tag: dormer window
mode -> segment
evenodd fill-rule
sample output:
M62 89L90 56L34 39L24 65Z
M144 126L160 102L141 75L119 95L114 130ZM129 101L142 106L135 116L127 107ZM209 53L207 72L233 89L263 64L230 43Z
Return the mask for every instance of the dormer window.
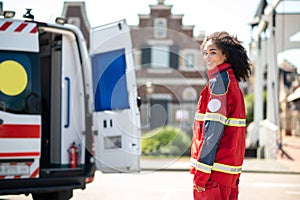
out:
M165 18L156 18L154 21L154 38L158 39L162 39L167 37L167 19Z

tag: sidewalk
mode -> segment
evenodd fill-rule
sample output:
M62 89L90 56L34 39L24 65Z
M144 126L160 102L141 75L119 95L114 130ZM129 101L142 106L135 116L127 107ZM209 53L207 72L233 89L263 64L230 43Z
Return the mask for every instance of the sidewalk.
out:
M276 159L272 160L252 158L245 158L243 166L243 172L251 172L274 173L300 173L300 137L294 136L284 136L283 141L282 150L278 150L277 154ZM189 158L141 158L141 167L143 171L188 171L190 165Z

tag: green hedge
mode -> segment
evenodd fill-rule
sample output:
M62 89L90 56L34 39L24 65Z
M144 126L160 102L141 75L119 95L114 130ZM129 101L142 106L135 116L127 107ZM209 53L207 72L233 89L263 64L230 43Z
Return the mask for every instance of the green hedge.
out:
M246 117L247 127L252 121L253 123L254 117L254 99L254 94L247 94L249 95L245 95L244 100L245 100L246 112ZM266 113L267 109L266 110L267 102L267 94L265 90L263 93L263 116L264 120L266 117Z
M189 155L190 153L190 148L191 140L187 133L178 128L168 126L155 129L147 133L143 134L142 141L142 154L147 155L177 155L175 156L182 155Z

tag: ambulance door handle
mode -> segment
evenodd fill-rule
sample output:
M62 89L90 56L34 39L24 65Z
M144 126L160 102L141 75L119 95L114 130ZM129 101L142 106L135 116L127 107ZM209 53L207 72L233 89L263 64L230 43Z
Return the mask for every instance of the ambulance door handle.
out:
M65 76L65 80L67 83L67 114L66 112L67 117L67 121L65 125L63 126L66 128L68 128L70 125L70 78L66 77Z

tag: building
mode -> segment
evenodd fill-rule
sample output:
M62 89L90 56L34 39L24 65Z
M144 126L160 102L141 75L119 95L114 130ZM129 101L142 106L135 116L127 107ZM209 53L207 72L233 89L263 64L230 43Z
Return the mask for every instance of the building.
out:
M172 14L172 5L166 5L163 0L158 0L157 5L150 5L150 14L139 14L139 24L136 26L131 26L131 30L136 67L138 88L139 94L142 100L141 112L142 118L142 126L145 131L167 125L178 126L187 131L191 131L193 120L195 110L200 91L206 83L206 69L200 51L200 44L204 38L204 34L194 38L193 32L194 26L182 25L183 14Z
M295 130L295 121L299 121L294 118L294 114L297 109L299 113L299 108L296 109L296 107L291 100L291 97L289 100L288 97L299 85L299 81L298 77L297 68L286 60L285 60L280 64L279 65L279 97L280 121L281 133L284 135L290 135L295 134L293 130L294 128Z
M67 23L72 24L78 27L79 27L85 38L87 44L87 48L89 49L90 33L91 26L90 25L86 12L85 2L64 2L63 10L61 15L67 19Z
M290 126L290 128L291 132L288 132L292 135L296 136L300 136L300 87L297 87L287 98L287 102L289 114L287 120Z
M300 26L299 22L300 16L299 1L290 1L274 0L269 2L262 0L259 6L252 22L251 21L253 39L250 46L251 57L255 63L254 74L254 91L255 95L254 106L254 121L253 130L250 135L250 144L258 144L258 149L264 149L264 153L265 157L274 159L278 150L282 147L282 134L290 135L294 132L295 124L299 127L299 118L297 121L296 116L299 117L298 112L292 111L300 108L296 106L291 107L290 103L298 98L290 98L289 93L295 84L299 84L297 72L294 65L293 67L286 61L278 65L277 58L279 54L292 49L300 49L300 40L296 39L300 32ZM266 120L263 116L263 90L267 91L267 109ZM287 6L290 2L299 4L295 6L291 10L287 9L279 10L282 8L293 7ZM293 114L294 117L291 116L291 112L297 114Z

